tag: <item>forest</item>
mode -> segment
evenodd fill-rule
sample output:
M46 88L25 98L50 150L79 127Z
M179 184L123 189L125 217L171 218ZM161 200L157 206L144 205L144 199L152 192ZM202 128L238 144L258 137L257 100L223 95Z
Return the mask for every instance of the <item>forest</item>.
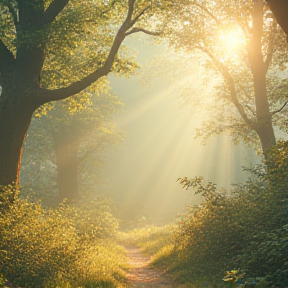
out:
M163 288L288 287L288 35L288 2L283 0L19 0L0 0L0 288L109 288L150 287Z

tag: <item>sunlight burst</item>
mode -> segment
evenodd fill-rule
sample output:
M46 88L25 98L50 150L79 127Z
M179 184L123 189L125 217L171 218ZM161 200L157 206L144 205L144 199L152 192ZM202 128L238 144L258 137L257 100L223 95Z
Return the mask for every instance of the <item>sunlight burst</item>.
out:
M238 49L243 45L244 41L244 39L243 34L241 30L231 30L229 31L221 31L219 37L222 44L226 47L232 50L234 50Z

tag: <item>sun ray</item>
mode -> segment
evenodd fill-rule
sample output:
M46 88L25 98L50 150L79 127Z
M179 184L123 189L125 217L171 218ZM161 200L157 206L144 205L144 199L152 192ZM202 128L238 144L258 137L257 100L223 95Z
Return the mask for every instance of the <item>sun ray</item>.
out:
M121 195L120 197L129 209L134 210L135 214L144 216L147 221L147 216L153 217L154 223L165 220L172 221L176 214L185 210L188 204L200 200L194 196L192 191L186 192L176 180L180 177L189 177L202 176L216 184L220 187L229 188L231 184L246 177L242 172L243 160L243 154L250 153L243 147L234 147L231 143L228 135L220 135L209 140L206 146L202 146L199 139L194 140L195 128L200 126L205 113L212 113L207 107L211 104L213 90L218 80L214 74L213 81L206 81L207 71L194 64L189 57L189 61L182 61L176 63L190 63L185 73L180 73L170 82L158 76L148 87L140 86L139 79L133 77L129 79L112 79L115 90L124 99L125 107L117 122L126 130L127 138L123 144L118 155L111 155L109 173ZM179 104L179 95L185 87L195 88L186 91L185 99ZM237 42L231 35L230 41L234 46L233 41Z

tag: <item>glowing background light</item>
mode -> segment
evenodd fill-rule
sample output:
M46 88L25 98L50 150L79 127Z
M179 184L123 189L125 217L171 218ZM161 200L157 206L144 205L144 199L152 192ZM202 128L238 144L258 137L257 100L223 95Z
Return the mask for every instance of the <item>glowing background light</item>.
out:
M239 32L235 31L230 31L227 33L223 33L225 34L220 35L220 39L224 44L232 49L234 49L241 44L241 40L239 36Z
M169 84L163 80L157 79L147 87L141 85L139 79L132 77L128 79L110 77L113 89L123 100L125 107L123 111L116 120L126 131L126 141L118 147L116 151L110 155L105 171L111 181L111 185L119 194L119 198L125 198L127 206L142 211L144 217L150 217L158 221L173 220L177 212L183 211L190 202L200 201L199 197L192 196L192 191L185 192L176 180L180 177L186 177L202 176L222 187L230 188L231 183L242 182L247 175L242 170L242 166L248 166L254 161L253 157L257 158L254 154L240 146L234 147L226 135L212 139L206 146L202 146L199 140L194 139L195 127L199 126L202 119L196 114L188 116L183 115L183 111L179 107L179 85L174 81ZM156 53L162 54L162 48L146 44L132 44L140 51L137 60L143 65ZM197 73L199 67L195 67L195 75L189 75L191 81L200 77Z
M243 32L239 27L238 29L222 30L219 33L218 40L219 38L219 48L225 58L232 56L236 53L240 52L245 46L246 42L246 40L245 36Z

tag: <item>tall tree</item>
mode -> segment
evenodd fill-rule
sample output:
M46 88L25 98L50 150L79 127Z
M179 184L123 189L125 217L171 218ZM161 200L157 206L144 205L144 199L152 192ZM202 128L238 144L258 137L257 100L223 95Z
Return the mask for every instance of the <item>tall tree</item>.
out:
M286 104L286 93L283 93L283 87L288 84L281 78L280 71L285 65L287 58L287 50L283 48L285 41L285 36L279 28L263 0L243 1L245 2L223 0L217 1L186 1L173 3L178 16L167 20L166 33L171 45L178 49L191 53L196 50L201 51L203 56L203 62L208 61L210 66L222 79L222 85L218 85L217 102L213 102L214 110L213 119L198 134L207 137L212 131L221 132L227 129L237 142L240 137L247 142L258 136L264 155L268 149L276 143L273 125L279 125L279 114Z
M85 0L87 1L69 0L0 0L0 85L2 89L0 101L0 185L6 185L14 182L18 183L24 139L31 120L32 114L43 104L67 98L80 92L102 77L113 71L117 70L117 53L125 38L129 35L140 31L151 34L156 34L149 31L149 22L145 27L143 19L151 17L157 7L161 7L160 1L152 1L148 3L140 0L115 1ZM42 87L41 83L51 70L47 62L53 65L53 70L57 70L58 75L64 74L69 68L69 62L57 62L57 53L61 50L65 50L70 53L69 58L84 56L80 52L88 36L95 44L95 49L88 59L82 59L90 63L89 69L80 71L71 82L67 78L61 86L50 83L49 88ZM135 27L135 23L141 23L141 28ZM76 53L71 52L71 48L75 49Z

